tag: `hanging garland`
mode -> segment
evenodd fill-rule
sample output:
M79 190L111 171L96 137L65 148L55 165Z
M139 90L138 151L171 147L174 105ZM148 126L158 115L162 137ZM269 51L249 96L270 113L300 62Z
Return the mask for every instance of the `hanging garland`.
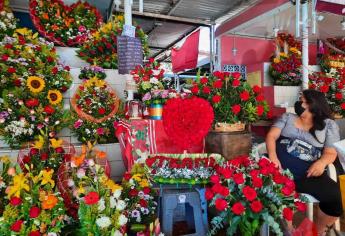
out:
M103 21L101 14L97 9L86 2L79 1L69 6L65 5L62 0L30 0L30 16L38 32L50 41L61 46L79 46L89 39L92 33L96 31Z

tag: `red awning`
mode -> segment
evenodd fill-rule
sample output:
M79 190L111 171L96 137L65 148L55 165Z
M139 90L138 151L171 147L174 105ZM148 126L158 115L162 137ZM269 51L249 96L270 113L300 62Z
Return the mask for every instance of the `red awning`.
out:
M345 15L345 1L343 0L318 0L316 4L316 10L320 12L328 12L340 15Z
M188 36L182 46L178 49L174 48L171 50L172 66L173 72L176 73L182 71L186 69L191 69L196 68L198 60L199 47L199 43L200 29L190 34L192 35Z

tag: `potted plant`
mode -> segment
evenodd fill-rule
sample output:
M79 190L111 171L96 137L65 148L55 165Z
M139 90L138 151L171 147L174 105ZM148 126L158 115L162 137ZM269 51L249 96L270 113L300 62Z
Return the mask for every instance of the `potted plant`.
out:
M262 89L258 86L251 87L246 81L241 80L241 73L232 73L215 71L212 75L199 78L192 83L191 92L195 95L204 98L210 102L214 111L214 130L210 132L206 138L206 151L210 153L220 153L226 158L231 158L239 155L248 154L251 148L251 134L245 127L259 119L263 119L268 115L269 107L262 93ZM241 142L237 141L241 138Z
M281 222L292 221L295 210L306 211L306 206L305 201L299 197L295 190L295 185L291 173L287 170L279 170L268 158L262 158L258 161L245 156L227 162L216 170L216 174L210 177L212 184L205 192L205 198L209 201L209 205L216 208L219 214L212 219L209 235L215 235L219 229L226 228L227 235L233 235L237 233L243 236L254 236L258 234L262 225L266 223L276 235L283 235Z

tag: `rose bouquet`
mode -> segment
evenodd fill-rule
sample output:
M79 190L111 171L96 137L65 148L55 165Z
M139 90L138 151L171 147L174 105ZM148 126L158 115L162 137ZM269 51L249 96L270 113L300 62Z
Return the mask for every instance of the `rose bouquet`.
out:
M55 174L64 160L70 160L71 156L75 155L75 150L73 146L62 139L52 138L49 139L46 135L40 135L36 141L30 147L21 149L18 156L18 162L23 171L26 172L26 164L34 175L38 175L41 170L48 169L53 169ZM56 179L56 176L53 177Z
M221 127L224 123L229 124L235 124L239 122L246 124L254 122L259 119L263 119L268 115L269 107L263 96L262 89L258 86L251 87L247 82L241 80L241 74L236 72L235 73L221 72L217 71L208 77L202 77L193 82L192 83L191 92L197 96L204 98L211 103L214 111L216 127Z
M165 154L167 155L154 155L147 158L145 162L148 172L155 183L164 184L188 184L192 185L197 184L206 184L209 182L209 178L215 173L215 170L220 162L223 160L221 156L217 154L207 155L203 155L191 154L187 155L183 154L169 154L171 155Z
M63 1L59 0L48 1L36 0L30 0L30 5L29 3L30 10L29 12L32 20L37 30L45 37L58 45L65 46L77 46L81 45L90 38L92 33L96 31L98 27L102 24L103 20L101 15L97 8L84 1L79 1L69 6L64 5Z
M276 51L274 56L272 59L270 67L269 72L274 81L274 85L288 85L297 86L301 83L302 73L301 67L302 63L301 58L301 46L300 42L296 41L292 35L283 33L279 33L276 39Z
M125 173L122 183L123 189L123 197L127 205L126 211L127 211L129 221L128 223L130 231L135 232L144 232L149 230L149 225L156 220L157 212L157 202L153 199L156 195L155 191L152 188L151 184L146 176L147 173L142 172L142 167L134 166L131 173ZM140 169L140 171L136 170Z
M96 141L100 143L106 143L115 141L113 124L116 120L116 113L118 110L120 101L115 92L105 81L93 77L89 80L85 81L78 89L71 102L74 112L72 116L72 123L73 121L72 131L77 135L79 140L84 143L87 141Z
M95 77L98 79L103 80L106 78L106 74L104 69L103 68L98 66L93 65L91 66L86 66L81 69L81 71L79 75L79 79L84 80L90 79Z
M66 160L60 167L58 171L58 178L57 185L64 199L68 213L76 219L80 200L85 196L85 194L93 189L97 189L101 184L110 187L108 188L117 187L109 178L110 174L110 167L106 157L106 153L97 149L89 142L88 145L82 145L82 149L80 155L72 156L70 160Z
M117 42L117 36L122 34L124 23L124 19L122 15L118 15L120 16L115 16L113 20L105 24L96 32L92 36L91 40L82 45L78 52L78 56L89 63L93 65L97 65L102 67L106 69L118 69ZM138 26L136 26L136 37L139 37L141 41L144 55L148 55L149 49L147 40L147 36L142 29Z
M54 192L55 181L52 178L53 170L43 170L38 175L34 175L30 172L25 173L27 174L17 172L11 173L11 181L8 187L7 196L9 203L6 207L0 220L0 235L27 235L31 236L40 235L56 235L61 232L66 220L65 210L63 201L58 192Z
M14 16L12 12L10 12L3 10L0 7L0 40L1 42L6 35L12 36L14 32L17 27L17 20Z
M331 68L328 73L322 72L315 72L309 76L309 88L317 90L324 93L329 105L334 113L344 116L345 114L345 66L343 69L339 69Z
M212 228L209 232L209 235L214 235L221 228L227 227L227 235L233 235L238 231L242 235L249 236L256 235L259 231L261 226L266 223L275 234L283 236L283 232L279 223L284 220L291 221L295 210L306 211L306 205L303 199L299 198L295 190L295 185L290 172L280 170L271 162L266 158L262 158L258 161L245 156L236 158L226 163L222 166L216 169L217 173L211 177L212 186L206 189L205 196L211 206L215 206L219 214L211 220Z

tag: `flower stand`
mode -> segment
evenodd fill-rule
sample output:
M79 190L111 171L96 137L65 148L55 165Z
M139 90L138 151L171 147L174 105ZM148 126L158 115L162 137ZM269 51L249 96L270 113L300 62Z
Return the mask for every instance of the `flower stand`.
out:
M167 236L173 236L173 226L175 221L182 220L186 220L189 228L194 226L196 232L188 235L189 236L195 236L206 235L208 228L207 222L203 221L203 210L201 206L201 202L199 193L197 191L188 189L176 189L174 190L169 189L163 190L162 199L162 229L163 233Z

